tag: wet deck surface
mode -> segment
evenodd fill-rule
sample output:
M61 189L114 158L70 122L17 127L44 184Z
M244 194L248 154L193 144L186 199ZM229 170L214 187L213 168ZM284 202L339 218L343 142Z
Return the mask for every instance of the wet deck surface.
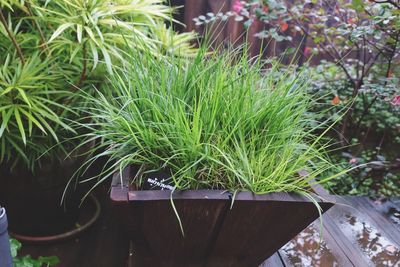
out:
M273 266L366 266L400 266L400 199L380 200L374 200L364 197L336 197L337 204L323 216L323 227L321 232L320 222L316 221L287 244L283 247L262 265L262 267ZM322 242L319 241L322 233Z
M320 222L316 221L262 264L261 267L306 266L321 266L325 267L336 266L400 266L400 198L387 200L374 200L364 197L335 197L337 204L323 216L323 227L321 232ZM24 245L23 254L30 254L34 256L43 255L59 255L61 262L58 266L73 267L118 267L133 266L129 261L129 241L124 239L121 229L115 221L106 203L102 216L95 226L79 238L57 245L53 244L41 246ZM322 242L319 241L322 233Z

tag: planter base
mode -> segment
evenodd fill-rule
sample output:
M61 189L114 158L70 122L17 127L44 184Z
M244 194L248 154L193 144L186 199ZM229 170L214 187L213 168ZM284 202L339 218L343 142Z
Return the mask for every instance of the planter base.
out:
M136 248L134 252L139 266L257 266L290 240L297 234L319 217L318 210L310 200L297 194L277 193L258 195L247 192L237 193L232 207L231 195L225 191L215 190L203 190L174 192L172 198L182 223L185 236L182 235L178 220L171 204L171 191L129 191L129 187L120 185L121 178L117 173L114 177L111 198L117 212ZM324 212L334 205L323 201L317 198L319 204ZM126 186L131 175L129 168L123 172L122 180Z

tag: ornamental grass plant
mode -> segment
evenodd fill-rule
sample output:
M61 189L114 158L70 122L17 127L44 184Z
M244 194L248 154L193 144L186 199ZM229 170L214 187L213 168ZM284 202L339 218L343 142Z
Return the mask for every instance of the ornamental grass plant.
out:
M85 102L92 103L90 108L85 107L86 114L93 120L92 124L80 124L89 130L86 136L88 142L99 137L103 141L94 149L105 152L95 155L86 163L86 167L99 157L109 156L109 164L97 178L99 184L113 173L131 165L138 166L140 171L131 180L141 190L143 183L143 174L160 170L166 171L171 174L170 182L176 190L219 189L234 191L249 191L259 194L274 192L310 192L310 184L323 183L341 174L340 172L328 177L323 175L328 169L335 168L329 161L324 152L329 146L323 135L315 135L309 114L310 100L306 93L310 77L286 68L280 69L278 61L267 68L261 60L249 58L246 47L210 53L204 44L194 58L186 59L170 56L159 58L152 55L151 51L132 52L129 66L118 69L110 76L108 95L100 93L95 97L87 94Z

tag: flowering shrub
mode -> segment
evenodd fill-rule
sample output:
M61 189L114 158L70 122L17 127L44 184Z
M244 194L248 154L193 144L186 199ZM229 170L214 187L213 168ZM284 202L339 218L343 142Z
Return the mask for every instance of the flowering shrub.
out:
M219 20L225 22L228 18L233 17L235 21L243 21L244 28L247 29L257 20L265 24L265 26L262 31L256 33L256 37L263 38L272 38L278 41L288 40L292 40L292 37L286 33L289 27L288 21L290 20L290 16L288 14L286 5L280 0L266 0L262 1L258 0L250 0L244 1L238 0L234 0L230 11L226 13L220 12L216 14L210 12L205 15L194 18L195 24L198 26L214 22Z
M195 19L198 25L211 22L220 18L224 20L232 16L238 21L243 21L245 28L249 28L256 20L264 25L255 35L260 38L271 38L277 41L287 40L291 41L293 36L301 36L302 44L297 44L303 57L309 57L313 55L319 58L325 58L339 66L342 78L349 81L349 93L345 97L335 94L332 99L332 103L336 105L345 100L342 104L349 104L349 110L341 122L341 129L337 129L342 146L348 145L360 129L352 127L352 116L358 110L352 103L359 99L363 102L361 120L368 115L379 99L383 98L394 106L398 106L400 102L399 81L396 77L400 76L399 64L400 60L399 52L400 44L400 4L396 1L380 1L338 0L334 1L322 0L296 0L292 1L278 0L234 0L232 10L226 14L219 13L218 17L210 13L212 20L203 16Z
M364 167L355 169L347 175L339 179L335 179L328 182L327 186L333 193L341 195L368 195L372 197L393 196L398 196L400 193L399 181L400 175L396 169L400 167L400 160L389 164L388 160L377 151L365 150L357 156L355 156L346 152L334 156L332 160L336 161L338 166L345 168L350 168L360 164L369 163Z
M387 179L400 176L400 174L392 173L393 162L397 162L397 151L400 140L400 2L396 0L371 0L367 1L355 0L245 0L235 0L229 13L215 15L211 13L195 19L197 25L204 24L233 17L235 21L242 21L245 29L249 29L256 21L259 30L254 36L261 38L292 42L303 60L299 60L300 65L308 59L320 63L310 71L317 72L312 93L320 96L315 107L314 117L321 120L331 119L338 122L331 136L337 139L344 152L352 155L352 158L362 157L365 162L376 160L375 155L385 156L386 160L381 171ZM354 182L361 177L359 172L349 178L351 182L343 185L341 193L352 191L352 193L365 193L369 190L353 190L355 185L368 185L375 188L374 193L387 194L395 190L380 190L384 182L375 181L370 183L371 172L364 170L363 182ZM342 157L340 153L335 155L336 159ZM344 108L349 110L343 115ZM389 182L397 188L396 183ZM373 172L374 176L380 176Z
M258 20L264 24L262 30L255 34L256 37L263 38L272 38L278 41L288 40L292 40L292 37L290 35L286 34L289 27L290 16L288 12L287 7L285 3L279 0L270 0L258 1L254 0L246 1L241 1L237 0L233 6L234 10L239 18L243 18L245 20L244 25L247 29L254 21Z
M382 4L371 1L367 3L360 1L350 1L340 0L336 1L313 1L306 5L293 5L289 10L291 20L311 42L314 47L313 52L322 54L340 67L342 73L351 85L349 88L350 92L347 102L350 108L341 123L341 128L338 132L342 145L348 145L359 131L360 121L353 125L354 121L352 117L357 110L353 103L361 99L363 103L360 120L362 121L370 112L379 99L383 96L387 99L395 99L399 94L398 81L395 77L399 73L398 66L399 57L400 17L399 8L391 4Z
M377 84L366 83L362 88L359 96L352 102L354 111L352 115L351 126L353 137L349 146L331 154L332 160L339 166L346 168L354 167L360 164L368 164L354 170L347 175L329 182L329 187L335 194L366 194L371 196L396 195L400 194L400 187L398 182L400 178L400 159L397 152L400 147L400 106L395 103L398 97L393 97L393 92L398 84L398 79L394 78L384 86ZM313 68L307 67L312 73L313 80L310 92L315 100L312 118L321 121L330 120L335 121L340 120L343 115L343 109L349 105L349 101L352 97L352 85L344 76L339 66L333 63L323 62L321 64ZM364 103L371 103L375 101L365 114ZM332 131L330 136L337 137L337 131Z

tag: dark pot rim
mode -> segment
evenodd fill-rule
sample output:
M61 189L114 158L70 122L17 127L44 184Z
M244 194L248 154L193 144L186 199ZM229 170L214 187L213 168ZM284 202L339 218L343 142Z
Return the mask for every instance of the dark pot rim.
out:
M96 222L100 215L101 211L101 206L99 201L92 193L89 197L90 201L94 203L95 207L95 211L88 221L79 227L69 231L62 233L54 235L44 236L29 236L11 232L10 233L11 236L20 241L26 243L49 243L61 241L72 238L82 233L92 226Z

